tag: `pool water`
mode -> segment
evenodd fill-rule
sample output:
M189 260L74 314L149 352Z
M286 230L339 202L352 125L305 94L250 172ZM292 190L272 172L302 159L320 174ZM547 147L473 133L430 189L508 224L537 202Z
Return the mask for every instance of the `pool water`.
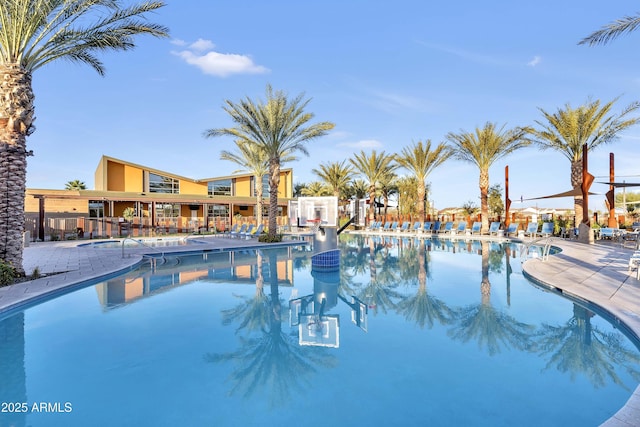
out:
M0 401L28 403L28 412L0 412L0 425L61 426L278 426L285 425L318 426L402 425L407 426L597 426L611 416L628 400L640 379L640 352L624 334L587 307L536 287L522 276L519 246L475 241L342 237L340 271L311 271L310 251L296 247L201 254L167 259L167 263L149 265L16 313L0 321ZM33 411L33 405L44 402L49 411Z

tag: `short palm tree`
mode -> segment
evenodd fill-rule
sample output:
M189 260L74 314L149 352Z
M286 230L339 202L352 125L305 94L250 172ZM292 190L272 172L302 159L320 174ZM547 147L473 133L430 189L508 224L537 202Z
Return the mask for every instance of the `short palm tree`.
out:
M236 141L237 152L231 152L224 149L220 155L220 159L231 161L242 167L242 169L232 172L235 173L245 171L253 174L255 186L256 200L256 220L257 224L262 224L263 194L263 188L262 184L263 178L268 172L268 164L266 155L261 151L259 146L252 144L243 143L242 141Z
M531 129L517 127L513 129L505 130L503 125L499 130L494 123L487 122L483 128L476 128L474 133L462 131L458 133L449 133L446 138L453 146L455 158L475 164L479 168L480 174L479 178L482 224L481 228L482 232L488 232L488 201L489 179L489 168L494 162L531 143L527 136Z
M347 189L350 183L354 173L351 165L346 164L346 160L338 162L323 163L319 165L319 169L312 169L312 172L318 176L331 190L334 196L340 200L345 198Z
M86 185L85 183L81 181L76 179L77 180L69 181L65 184L65 189L68 190L84 190L86 189Z
M601 106L600 100L593 101L576 108L573 108L568 104L553 114L540 109L545 121L534 121L540 127L531 131L536 142L541 149L552 149L559 152L571 162L571 185L573 189L579 189L582 184L582 154L583 147L586 143L588 151L619 138L620 132L640 122L640 117L626 117L640 108L640 103L633 103L628 106L619 114L609 114L617 98ZM583 217L583 202L581 194L574 197L574 205L576 218L579 222Z
M640 13L632 16L626 16L606 25L599 30L594 32L580 41L579 44L587 44L591 46L602 44L605 44L621 35L634 31L640 26Z
M354 158L349 160L354 167L368 182L368 190L370 207L369 212L369 221L375 220L375 206L376 186L379 181L383 179L384 175L394 170L398 166L393 163L394 156L383 151L379 153L374 150L368 154L363 151L354 155Z
M317 181L312 181L314 182L309 183L306 187L301 190L301 195L309 197L319 197L328 196L331 194L331 190L325 183Z
M105 72L103 64L97 57L97 53L109 51L129 50L135 47L134 36L141 34L164 37L169 33L165 27L145 21L143 16L164 6L163 1L149 1L124 7L116 0L2 0L0 4L0 73L3 77L0 87L0 197L0 260L11 264L18 274L23 274L22 259L22 232L24 228L24 206L26 179L26 156L31 153L26 150L26 137L34 131L34 96L32 84L32 73L44 65L62 59L89 65L101 75Z
M280 169L283 159L294 159L296 153L309 154L304 144L327 134L335 126L332 122L309 123L315 115L304 111L311 99L304 100L304 93L290 100L284 91L273 91L271 86L267 84L266 93L266 101L254 101L248 97L237 103L229 100L225 101L224 109L230 116L236 126L228 128L213 128L205 131L205 137L230 136L245 143L257 145L266 155L269 163L269 222L268 233L271 240L275 238L277 231L278 194L280 178Z
M399 166L406 169L415 176L418 182L417 194L418 208L418 214L422 222L425 221L425 209L426 181L429 174L453 155L453 150L446 143L440 143L432 152L431 147L431 141L427 140L424 144L420 141L408 147L404 147L400 154L396 155L395 159Z

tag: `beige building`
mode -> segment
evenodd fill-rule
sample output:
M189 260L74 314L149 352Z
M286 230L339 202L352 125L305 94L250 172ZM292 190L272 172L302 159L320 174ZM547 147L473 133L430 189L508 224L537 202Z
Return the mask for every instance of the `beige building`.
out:
M257 185L262 185L264 205L263 217L266 222L269 193L267 176L258 184L252 174L243 174L201 179L193 179L103 155L95 171L94 190L71 190L27 189L25 202L26 230L35 238L41 240L69 238L77 234L81 237L115 236L131 233L135 236L163 233L226 230L235 222L255 222L256 192ZM293 194L293 169L282 169L280 174L278 223L283 226L287 220L287 205ZM134 216L131 227L122 215L127 208L133 208Z

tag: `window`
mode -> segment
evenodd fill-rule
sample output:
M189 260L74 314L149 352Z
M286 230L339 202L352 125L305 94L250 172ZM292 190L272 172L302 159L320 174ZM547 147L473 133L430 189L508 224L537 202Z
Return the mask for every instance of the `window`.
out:
M231 196L232 194L231 187L232 189L232 183L231 179L223 179L225 180L220 180L208 182L208 195L212 195Z
M262 197L269 197L269 177L270 176L266 175L262 177ZM252 182L254 182L254 196L257 196L257 194L255 182L255 178L254 176Z
M229 206L227 205L208 205L208 211L207 213L208 217L228 217L229 215Z
M179 194L179 181L175 179L169 177L163 176L149 172L148 177L149 183L149 187L148 191L152 193L162 193Z
M162 203L156 203L156 219L171 218L178 218L180 215L180 204Z
M89 217L92 218L103 218L104 216L104 202L100 201L97 201L89 200Z

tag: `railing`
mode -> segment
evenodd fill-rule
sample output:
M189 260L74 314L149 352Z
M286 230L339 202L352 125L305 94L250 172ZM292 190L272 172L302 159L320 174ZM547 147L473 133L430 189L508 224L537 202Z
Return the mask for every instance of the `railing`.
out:
M151 250L159 253L160 254L160 258L166 263L165 252L153 247L146 244L140 240L129 237L127 237L122 240L122 258L125 258L125 244L127 240L130 240L138 244ZM153 257L149 257L154 259L156 259Z
M520 253L521 262L523 262L530 257L530 250L532 246L538 247L542 247L542 253L538 253L540 256L542 262L547 261L551 250L552 244L555 238L552 236L547 236L536 239L526 243ZM544 244L540 244L543 242L544 240Z

